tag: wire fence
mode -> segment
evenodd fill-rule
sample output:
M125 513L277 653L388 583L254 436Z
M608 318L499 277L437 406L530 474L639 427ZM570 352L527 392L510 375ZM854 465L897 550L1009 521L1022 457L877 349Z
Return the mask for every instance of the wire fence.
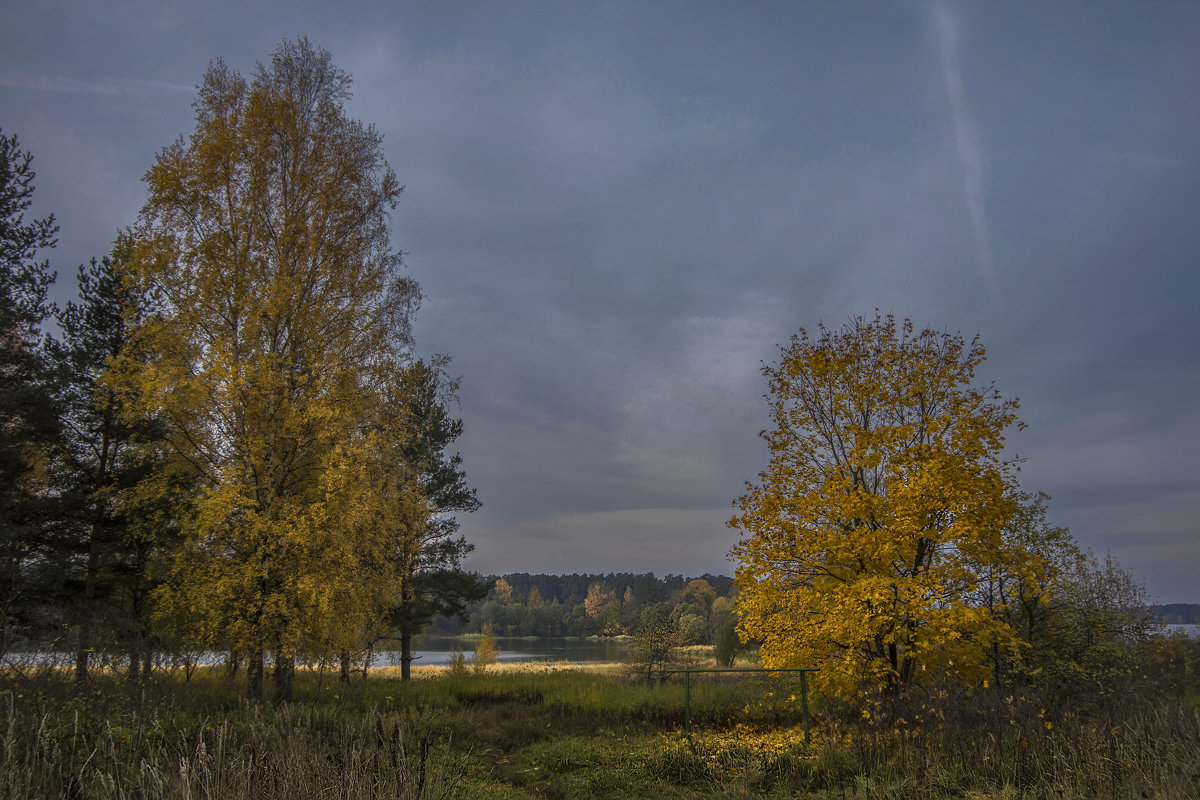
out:
M810 717L808 701L808 673L818 672L818 668L788 668L784 669L738 668L694 669L666 670L663 675L683 674L685 686L685 731L688 736L692 734L691 716L692 676L700 674L759 674L776 675L790 673L799 674L800 696L803 719L803 726L806 744L810 744Z

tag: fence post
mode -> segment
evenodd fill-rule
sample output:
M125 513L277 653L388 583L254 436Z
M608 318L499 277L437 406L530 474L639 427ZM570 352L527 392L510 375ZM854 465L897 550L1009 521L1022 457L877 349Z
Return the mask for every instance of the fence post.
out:
M805 739L806 746L810 745L810 723L808 702L807 671L800 671L801 693Z
M807 673L819 670L809 668L797 669L698 669L668 670L662 675L677 674L681 672L685 675L685 731L690 740L691 732L691 676L693 672L714 673L772 673L776 674L794 672L800 673L800 684L804 731L806 745L811 744L810 721L810 714L808 700L808 690Z
M689 738L691 734L690 713L691 681L691 670L685 670L685 729Z

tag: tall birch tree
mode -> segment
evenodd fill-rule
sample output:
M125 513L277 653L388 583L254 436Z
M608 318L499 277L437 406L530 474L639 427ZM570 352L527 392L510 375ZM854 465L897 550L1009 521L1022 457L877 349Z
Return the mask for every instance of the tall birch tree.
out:
M388 547L368 528L328 523L353 516L355 470L362 466L382 385L409 357L411 315L419 299L418 286L401 274L401 255L390 244L389 216L403 189L383 156L380 133L346 114L351 78L333 64L328 52L302 40L282 43L248 80L218 60L206 71L195 104L195 131L164 149L144 178L150 195L137 224L129 275L162 312L140 328L139 346L154 356L131 376L136 401L165 421L172 450L197 476L196 494L182 521L185 538L162 606L185 616L214 643L246 654L249 697L262 697L266 654L274 656L276 695L289 697L296 653L307 643L330 640L320 626L339 615L329 607L341 591L355 599L347 608L360 615L369 592L386 605L398 588L390 584L346 587L347 569L327 571L333 565L370 562Z

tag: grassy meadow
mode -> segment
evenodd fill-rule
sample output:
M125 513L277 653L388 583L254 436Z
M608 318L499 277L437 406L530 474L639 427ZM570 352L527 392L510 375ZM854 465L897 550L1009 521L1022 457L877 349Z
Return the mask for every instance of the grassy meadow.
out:
M930 693L902 708L825 709L816 697L811 744L805 745L794 679L736 676L697 681L692 688L693 735L683 733L684 691L680 682L647 685L616 665L589 669L525 664L458 676L429 667L407 684L386 668L343 684L332 671L297 674L296 700L286 705L246 703L243 685L216 669L200 669L189 679L165 671L142 685L102 673L83 685L54 670L4 673L0 691L0 798L21 798L436 798L1179 798L1200 798L1200 703L1194 690L1138 694L1094 706L1085 713L1050 713L1036 703L992 691L951 698Z

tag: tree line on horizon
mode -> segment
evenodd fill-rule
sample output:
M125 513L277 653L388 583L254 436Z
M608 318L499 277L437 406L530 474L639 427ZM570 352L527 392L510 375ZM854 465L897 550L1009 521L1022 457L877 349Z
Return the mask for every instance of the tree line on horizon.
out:
M345 114L351 78L333 64L328 53L303 39L283 43L248 79L216 60L204 75L195 104L195 131L164 148L144 177L149 197L135 222L119 233L110 255L78 268L78 298L57 309L46 296L55 276L38 252L55 245L54 216L27 222L36 173L15 135L0 135L0 254L3 258L0 315L0 659L31 650L69 652L76 677L84 681L96 664L119 664L135 680L169 657L193 667L200 652L224 652L232 674L244 666L249 697L260 699L269 669L277 698L289 699L298 661L340 663L343 675L385 639L411 655L412 638L437 613L453 613L486 593L487 585L459 565L472 546L457 534L456 514L480 507L453 447L463 428L451 411L458 385L446 357L418 358L410 324L423 296L390 243L390 215L403 189L383 156L380 133Z
M713 645L721 636L732 637L736 620L734 611L736 590L731 577L707 574L692 578L671 574L658 578L653 573L555 574L511 573L484 578L491 586L486 599L464 606L462 617L436 618L428 629L432 633L451 635L481 632L486 625L498 636L525 637L578 637L635 635L644 623L660 624L665 619L679 645Z
M1156 605L1154 610L1156 615L1163 623L1168 624L1200 625L1200 603L1172 603Z
M636 630L642 609L651 604L665 604L676 618L683 615L675 610L692 594L708 595L698 580L712 589L713 597L705 605L711 613L715 599L736 600L737 588L732 577L707 573L694 577L672 574L657 578L654 573L610 573L510 573L486 575L481 578L490 588L485 598L465 605L461 615L435 617L426 630L430 634L451 636L481 633L485 624L490 624L497 635L512 637L582 637L624 635ZM1153 604L1149 609L1156 621L1166 624L1200 624L1200 603ZM713 644L711 640L700 637L686 637L688 644ZM613 614L608 607L619 609L619 625L610 625ZM718 614L724 604L716 606ZM588 615L589 606L595 613Z

